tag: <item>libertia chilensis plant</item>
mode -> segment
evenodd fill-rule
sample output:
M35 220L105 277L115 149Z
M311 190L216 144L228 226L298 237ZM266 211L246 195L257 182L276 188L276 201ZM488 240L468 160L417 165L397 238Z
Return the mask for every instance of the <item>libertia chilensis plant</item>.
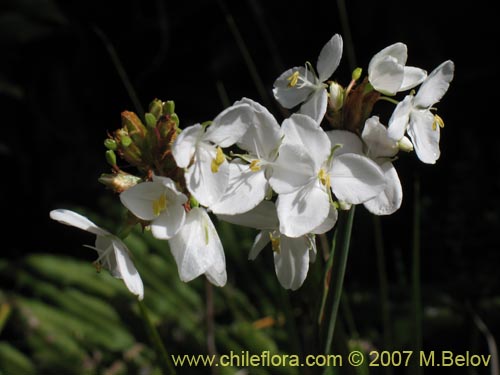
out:
M274 82L274 98L292 114L280 122L263 106L250 98L242 98L209 121L192 125L181 129L173 101L152 100L143 119L128 110L121 114L122 126L105 139L106 157L112 172L102 174L99 181L118 194L128 213L121 233L113 235L75 212L59 209L49 213L53 219L97 235L94 249L100 254L95 262L96 269L107 268L114 277L122 279L131 293L142 299L144 294L142 282L128 249L121 239L137 224L155 237L166 241L176 262L180 279L187 282L203 275L214 285L223 287L227 280L225 256L222 244L212 220L213 215L224 221L260 230L247 257L254 259L263 251L269 249L273 257L277 279L284 289L296 290L301 287L316 256L316 236L336 229L339 212L352 210L352 206L362 204L374 215L389 215L401 208L403 191L396 167L400 153L414 153L423 163L434 164L440 157L439 140L444 121L436 112L436 105L447 91L454 74L454 63L448 59L429 74L423 69L406 65L408 48L402 43L396 43L381 50L371 60L364 78L362 68L356 68L345 85L332 77L341 62L343 47L342 37L336 33L322 48L315 67L310 63L284 71ZM385 120L374 112L374 106L381 99L395 104L392 116ZM347 249L350 233L343 241ZM332 291L339 294L341 288Z

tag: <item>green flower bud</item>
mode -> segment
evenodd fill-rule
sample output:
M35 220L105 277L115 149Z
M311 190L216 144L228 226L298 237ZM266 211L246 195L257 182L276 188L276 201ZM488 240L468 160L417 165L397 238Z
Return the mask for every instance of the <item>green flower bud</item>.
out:
M155 99L150 103L149 108L149 112L157 119L162 115L164 104L161 100L157 99Z
M127 130L128 134L136 144L140 147L141 144L145 137L147 132L146 128L136 114L132 112L128 111L123 111L121 114L122 122L122 126Z
M178 115L176 113L172 113L170 116L171 121L172 121L175 123L175 127L178 127L179 125L180 120L179 119Z
M107 150L105 154L106 161L113 167L117 166L116 165L116 155L114 151L112 150Z
M120 140L121 145L125 148L129 147L132 143L132 139L129 136L125 135L121 137Z
M155 128L157 122L157 118L151 113L146 113L145 116L146 123L147 127L151 129Z
M191 195L189 199L190 205L191 208L198 207L199 207L199 202L194 198L195 197Z
M358 67L352 72L352 80L357 81L361 76L362 72L362 68Z
M105 147L109 150L111 150L116 151L118 146L116 141L114 139L108 138L104 141L104 143Z
M164 104L163 112L164 114L173 115L175 111L175 105L174 101L170 100L168 102L167 100Z

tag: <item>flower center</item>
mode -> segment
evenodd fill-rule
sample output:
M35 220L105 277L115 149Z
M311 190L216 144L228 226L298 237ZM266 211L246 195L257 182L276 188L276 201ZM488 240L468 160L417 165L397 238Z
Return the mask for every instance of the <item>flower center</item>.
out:
M318 174L318 177L322 185L326 187L328 190L330 187L330 175L326 172L324 168L321 168Z
M289 81L288 86L289 87L294 87L297 85L299 78L299 71L296 71L286 79Z
M216 155L214 159L212 159L211 168L212 173L217 173L219 169L220 165L222 165L225 160L225 157L223 152L221 148L219 147L217 147L216 151Z
M252 160L249 167L252 172L256 172L261 170L261 166L259 165L260 161L259 159L256 159Z
M166 209L167 205L167 201L166 194L164 193L162 193L159 198L153 201L152 204L153 212L155 216L158 216Z
M274 235L273 233L269 233L271 244L273 252L276 252L278 255L280 252L280 236L278 235Z
M432 126L432 130L435 131L437 130L437 126L441 127L439 128L444 128L444 122L442 118L439 115L435 114L434 116L434 120Z

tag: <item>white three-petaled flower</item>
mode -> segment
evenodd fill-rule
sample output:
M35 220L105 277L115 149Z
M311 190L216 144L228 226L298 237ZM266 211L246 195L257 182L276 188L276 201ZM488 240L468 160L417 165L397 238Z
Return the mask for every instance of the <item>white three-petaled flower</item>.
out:
M255 228L261 230L255 239L253 246L249 254L249 259L254 260L270 241L272 245L275 269L278 280L285 289L297 290L303 283L306 278L310 263L314 262L316 255L316 247L314 235L308 234L295 238L288 237L280 233L278 219L274 203L265 200L252 210L244 214L238 215L217 215L223 220L239 225Z
M227 279L225 257L222 245L216 230L205 209L200 207L195 207L189 211L184 224L177 234L169 240L170 249L176 261L180 278L183 282L188 282L204 273L210 282L217 286L225 286Z
M422 84L415 96L411 94L406 96L404 100L397 105L389 121L388 131L389 137L397 141L402 139L406 130L411 139L417 155L422 162L430 164L434 164L440 156L439 142L440 138L440 128L443 124L441 118L431 112L431 107L441 99L448 89L454 73L454 63L449 60L441 64L433 71L430 74Z
M387 95L394 95L398 92L408 90L418 85L426 78L427 74L425 70L415 67L405 66L407 59L407 46L402 43L396 43L385 48L376 54L370 61L368 69L368 77L369 81L375 90Z
M228 187L221 200L210 207L215 214L238 214L246 212L257 206L265 197L270 188L268 183L268 179L272 169L271 165L275 161L282 136L281 128L272 114L263 106L247 98L243 98L228 109L228 113L233 112L240 114L236 118L246 122L248 126L247 130L237 144L241 149L247 151L247 155L242 156L247 163L243 163L239 160L234 161L229 164L230 174Z
M98 252L99 257L95 262L109 270L114 277L122 279L129 291L142 300L144 295L144 290L141 278L130 257L128 248L120 239L107 231L99 227L84 216L69 210L61 209L57 209L50 212L50 217L55 220L64 224L78 228L96 235L95 247L90 247Z
M336 140L331 141L327 134L320 128L319 124L307 116L295 114L283 122L284 139L279 151L279 155L273 167L273 173L269 181L272 187L279 195L276 203L281 233L289 237L299 237L309 233L322 233L332 228L336 220L336 211L332 203L330 189L339 201L349 204L357 204L362 203L378 195L385 185L385 179L382 171L376 163L365 157L354 153L347 153L336 156L334 152L338 143Z
M142 220L151 221L151 229L153 236L159 239L168 239L174 236L180 229L184 223L185 219L185 209L183 205L187 202L187 197L178 190L174 183L170 178L158 176L153 176L153 181L143 182L136 185L121 193L120 198L121 202L137 217Z
M327 86L324 82L334 73L338 66L342 55L343 43L341 36L336 33L324 46L319 55L316 67L319 76L306 67L295 67L286 71L278 77L274 84L273 93L278 102L284 107L290 109L301 103L305 103L300 108L299 113L306 114L320 123L326 111L328 99Z
M185 174L187 187L190 192L197 200L201 204L208 207L217 202L222 196L226 190L229 178L229 166L221 148L228 147L237 142L246 131L247 125L239 119L237 112L225 110L218 115L206 131L204 126L196 124L184 129L176 139L172 147L172 152L177 165L181 168L186 168Z

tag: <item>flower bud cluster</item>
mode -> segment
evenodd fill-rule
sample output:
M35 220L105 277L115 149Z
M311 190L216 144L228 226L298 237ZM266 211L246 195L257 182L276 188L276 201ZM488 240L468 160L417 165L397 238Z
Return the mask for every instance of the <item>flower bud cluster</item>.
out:
M315 235L329 232L335 225L339 210L349 209L353 205L362 204L375 215L388 215L400 208L402 201L402 188L394 163L400 150L407 152L415 151L422 162L433 164L439 157L439 138L443 120L432 111L447 90L455 72L453 62L447 60L429 74L423 69L406 66L407 48L403 43L396 43L377 53L371 60L365 78L360 68L355 69L346 88L331 78L341 61L343 46L341 35L335 34L320 51L315 70L310 63L289 69L279 76L274 83L273 93L278 103L294 113L280 123L264 106L248 98L242 98L208 122L191 125L181 130L173 101L153 100L143 120L128 110L122 113L122 127L105 139L106 159L112 168L112 173L104 174L98 180L120 195L121 202L138 223L150 229L154 237L168 241L182 280L189 281L203 274L215 285L223 286L227 279L224 250L210 215L215 214L219 219L260 230L248 257L253 260L269 243L274 258L277 277L283 288L295 290L301 286L316 255ZM82 224L82 218L59 212L53 215L55 219L107 238L109 232ZM102 258L108 256L124 257L119 250L127 251L122 242L112 239L103 250L102 240L94 246ZM373 111L378 100L388 100L396 105L387 127ZM122 164L137 169L135 175L122 171ZM136 295L139 287L130 281L127 285ZM399 102L394 95L410 90ZM120 278L129 277L119 270L114 270ZM420 85L417 94L413 89Z

